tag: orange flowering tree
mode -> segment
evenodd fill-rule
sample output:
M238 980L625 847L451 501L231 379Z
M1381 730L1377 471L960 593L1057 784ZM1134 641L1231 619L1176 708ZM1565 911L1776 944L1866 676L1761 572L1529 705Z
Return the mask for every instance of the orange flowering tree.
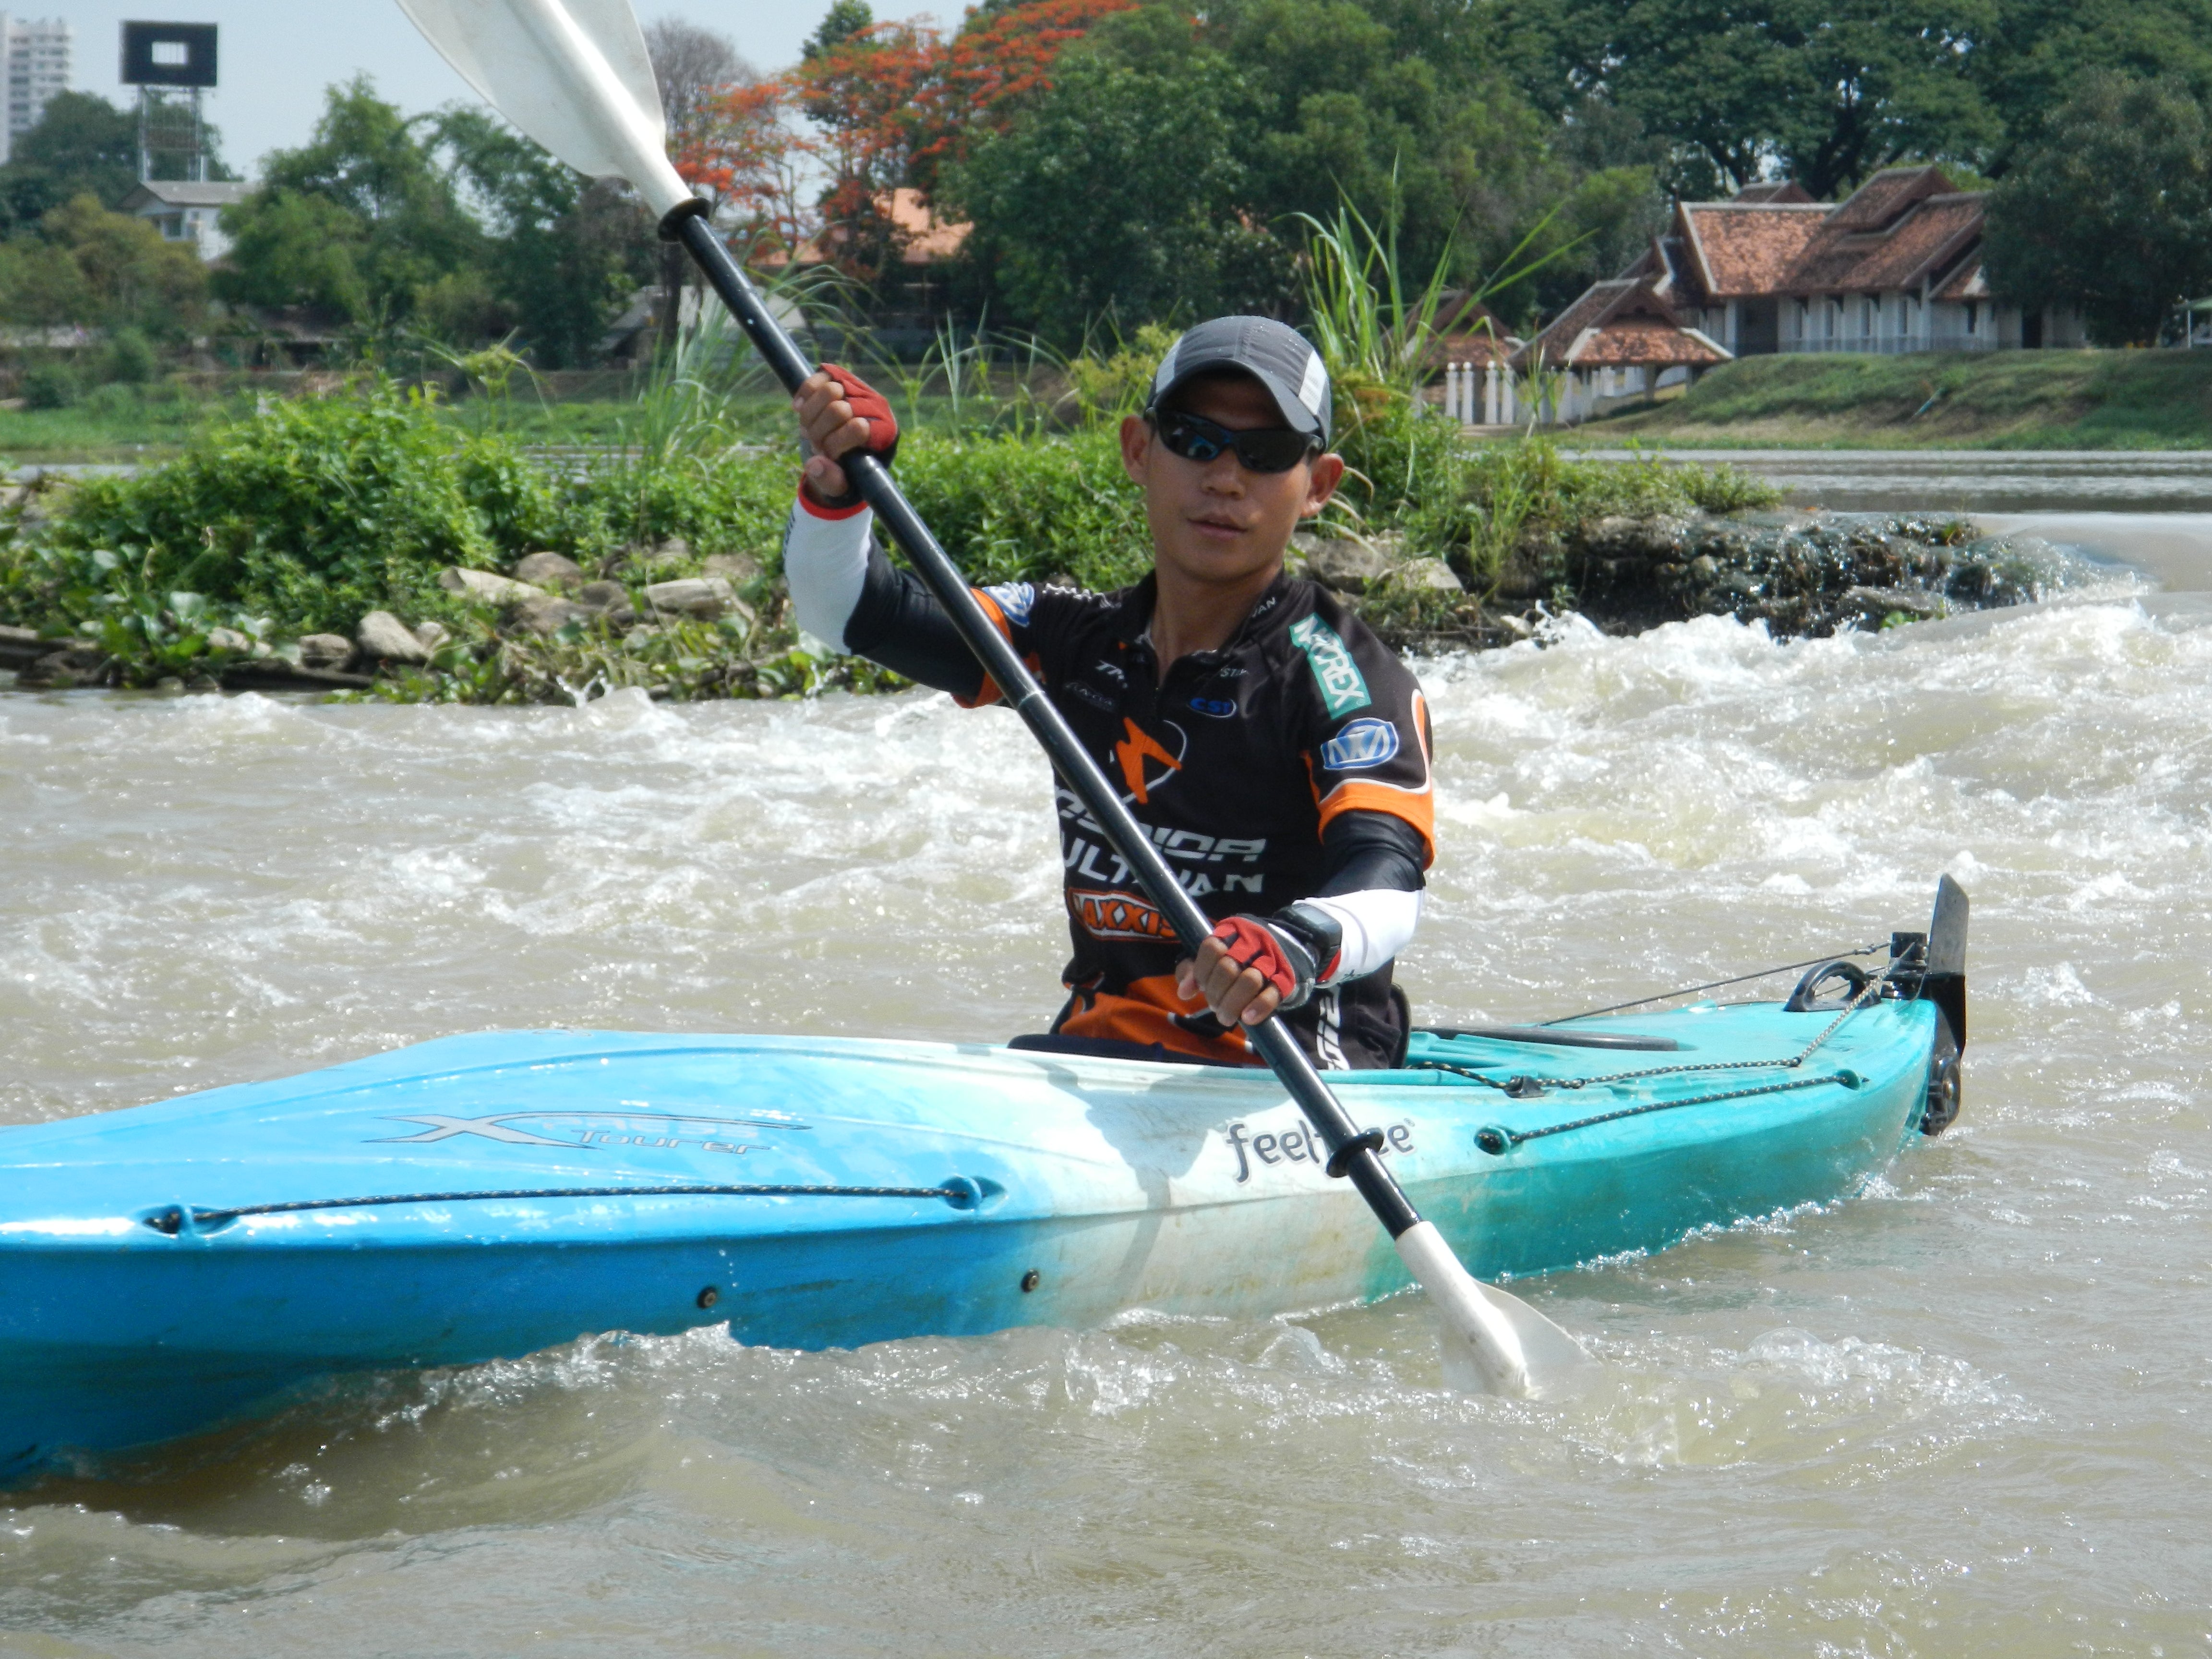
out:
M738 236L761 252L790 254L818 228L805 201L805 178L809 161L809 147L791 122L790 90L781 80L771 78L724 88L705 102L702 118L684 135L672 134L672 160L684 180L711 195L726 222L733 222Z
M1054 59L1105 15L1133 9L1139 0L1029 0L999 11L974 13L962 30L946 38L925 20L874 23L812 57L782 77L728 88L711 103L712 118L677 149L675 164L687 180L708 187L757 244L790 252L810 241L850 275L871 282L900 257L905 234L888 213L893 191L903 185L930 192L941 164L958 158L977 135L1005 127L1023 100L1048 88ZM805 200L808 179L819 181L811 202Z

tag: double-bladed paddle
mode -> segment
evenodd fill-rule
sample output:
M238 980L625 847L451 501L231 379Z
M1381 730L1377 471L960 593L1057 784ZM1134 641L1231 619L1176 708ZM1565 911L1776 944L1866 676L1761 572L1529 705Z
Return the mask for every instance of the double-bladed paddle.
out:
M706 204L696 198L666 158L665 118L643 36L628 0L398 0L404 10L453 67L512 125L582 173L629 181L659 219L663 236L682 241L784 386L793 392L814 371L711 228ZM1401 1257L1441 1314L1444 1376L1455 1387L1529 1397L1553 1389L1588 1358L1569 1334L1518 1298L1473 1279L1434 1225L1422 1219L1382 1161L1380 1132L1358 1130L1285 1026L1273 1017L1246 1033L1327 1146L1329 1174L1349 1177L1394 1239ZM874 457L857 453L841 458L848 477L900 545L997 684L1192 954L1212 927L981 605L961 573Z

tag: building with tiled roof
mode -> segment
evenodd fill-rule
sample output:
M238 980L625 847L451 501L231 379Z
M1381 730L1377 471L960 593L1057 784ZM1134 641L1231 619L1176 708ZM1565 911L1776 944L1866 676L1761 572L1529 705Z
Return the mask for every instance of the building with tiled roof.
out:
M1674 309L1737 356L1780 351L1909 352L2081 345L2085 338L2077 313L2057 310L2027 314L1993 301L1982 265L1984 196L1960 191L1939 167L1885 168L1839 204L1815 204L1794 183L1754 185L1726 203L1677 203L1670 225L1623 276L1649 281Z
M1522 379L1513 393L1523 406L1533 400L1543 409L1543 418L1572 422L1620 398L1652 396L1662 385L1692 378L1705 368L1729 361L1732 354L1677 311L1650 275L1637 275L1595 283L1532 339L1516 345L1509 360L1511 372ZM1486 380L1481 396L1486 410L1498 406L1498 397Z
M2079 314L2057 309L2028 314L1994 300L1982 262L1984 196L1960 191L1939 167L1885 168L1839 204L1818 204L1792 180L1754 184L1724 203L1676 203L1669 226L1620 277L1595 283L1510 358L1513 372L1537 381L1518 388L1522 402L1540 397L1548 416L1572 422L1620 398L1649 395L1736 356L1773 352L1905 352L2073 346L2085 343Z

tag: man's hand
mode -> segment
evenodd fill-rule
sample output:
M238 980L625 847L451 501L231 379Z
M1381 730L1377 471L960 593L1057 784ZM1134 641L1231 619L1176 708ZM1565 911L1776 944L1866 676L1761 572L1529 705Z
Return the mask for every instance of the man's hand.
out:
M899 428L886 400L857 375L840 366L825 364L800 385L793 402L804 436L815 453L804 464L804 480L808 492L820 505L845 506L855 499L850 478L839 459L857 449L866 448L888 465L896 452Z
M1283 1005L1299 1006L1311 991L1316 969L1312 958L1301 944L1252 916L1235 916L1224 921L1201 945L1195 959L1179 962L1176 969L1179 994L1188 999L1202 995L1217 1018L1225 1025L1257 1025Z

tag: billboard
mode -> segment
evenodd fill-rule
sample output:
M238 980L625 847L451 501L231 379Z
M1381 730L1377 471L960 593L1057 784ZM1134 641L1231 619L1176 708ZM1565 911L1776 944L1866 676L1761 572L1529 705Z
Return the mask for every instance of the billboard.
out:
M126 21L122 24L120 82L127 85L207 88L217 85L217 26L211 24Z

